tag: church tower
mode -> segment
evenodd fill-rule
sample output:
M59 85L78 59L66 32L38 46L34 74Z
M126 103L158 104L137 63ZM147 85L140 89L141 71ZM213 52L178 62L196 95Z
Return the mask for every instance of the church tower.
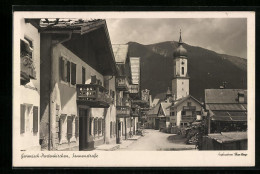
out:
M174 51L173 56L173 63L174 67L173 68L174 72L172 83L172 93L174 97L175 95L174 101L187 96L188 94L189 96L189 79L187 66L188 62L187 55L187 51L183 46L183 44L181 34L181 30L180 32L180 36L178 46L178 48Z

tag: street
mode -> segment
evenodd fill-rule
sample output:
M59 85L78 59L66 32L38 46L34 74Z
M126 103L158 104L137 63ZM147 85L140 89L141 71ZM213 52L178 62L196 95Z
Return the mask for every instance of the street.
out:
M159 130L148 129L144 129L144 136L140 138L132 143L126 148L121 148L117 150L122 151L168 151L187 150L196 150L194 145L187 145L185 142L185 138L181 136L174 134L170 134L157 131Z

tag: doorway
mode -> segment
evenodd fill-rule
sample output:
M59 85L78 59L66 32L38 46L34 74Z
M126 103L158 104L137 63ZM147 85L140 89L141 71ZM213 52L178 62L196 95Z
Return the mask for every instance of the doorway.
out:
M90 141L91 127L91 120L89 114L89 109L79 108L79 150L90 150L94 148L94 142L92 141Z

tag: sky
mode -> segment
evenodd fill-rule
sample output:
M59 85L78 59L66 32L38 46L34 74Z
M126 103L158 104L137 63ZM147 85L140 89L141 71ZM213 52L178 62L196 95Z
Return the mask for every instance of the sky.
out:
M122 18L120 19L106 19L110 37L112 44L123 44L127 43L131 41L146 45L160 42L169 41L178 41L180 32L180 28L182 32L182 39L185 43L193 46L197 46L212 50L218 53L241 57L246 59L247 51L247 20L244 18L205 18L195 19L187 18L183 19L177 18L160 19L156 18L152 19Z

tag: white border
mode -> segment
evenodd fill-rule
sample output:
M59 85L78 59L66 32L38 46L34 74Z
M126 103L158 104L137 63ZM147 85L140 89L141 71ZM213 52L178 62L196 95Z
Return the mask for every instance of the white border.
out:
M129 167L140 166L160 167L167 166L165 167L204 166L255 166L255 81L255 12L194 12L184 11L182 12L14 12L13 19L13 92L13 166L16 167L28 166L47 167L63 167L61 166L78 167L115 166ZM224 153L233 153L235 152L247 154L247 156L230 156L219 156L220 151L130 151L114 151L110 152L104 151L97 151L73 152L77 154L97 154L99 158L72 158L68 159L56 158L21 159L22 152L15 146L19 143L15 135L20 135L19 130L19 109L18 109L20 93L14 89L19 89L20 77L20 67L19 52L20 26L19 22L21 18L91 18L98 19L119 18L117 17L124 18L247 18L247 51L248 101L248 144L249 150L245 151L227 151ZM34 152L34 154L67 154L72 155L72 152L41 151L43 152Z

